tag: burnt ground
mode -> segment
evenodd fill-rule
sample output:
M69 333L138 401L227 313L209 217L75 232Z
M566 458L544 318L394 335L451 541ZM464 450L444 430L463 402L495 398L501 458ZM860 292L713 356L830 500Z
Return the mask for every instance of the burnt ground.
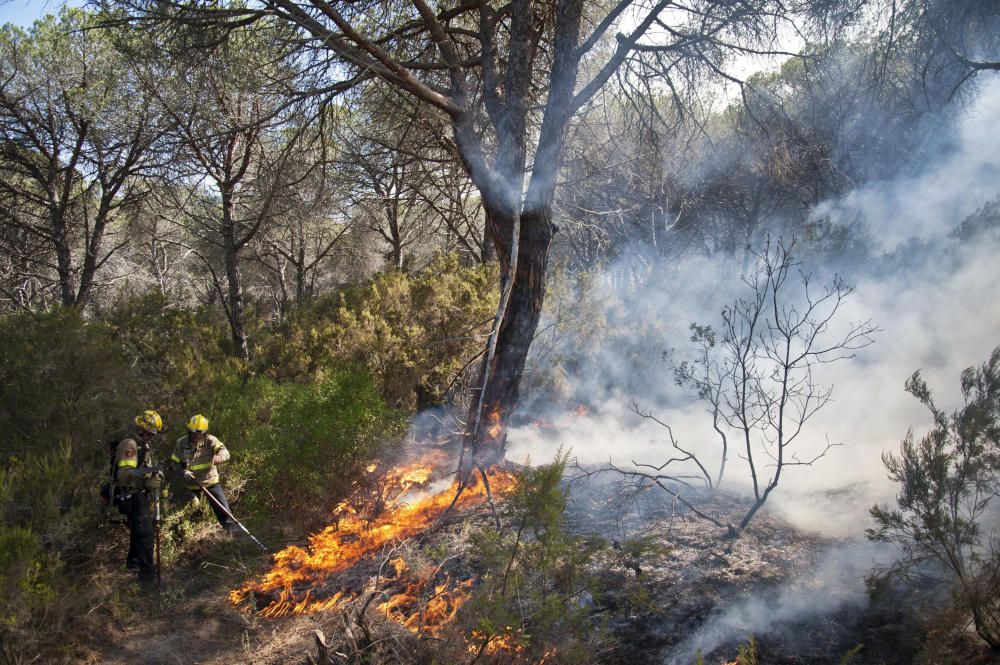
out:
M891 552L866 542L830 538L800 530L762 509L740 537L695 515L659 489L657 493L629 505L607 500L603 491L597 499L585 496L569 508L569 526L579 533L610 533L620 539L621 551L628 551L627 538L647 544L647 553L639 546L624 558L626 565L608 566L608 588L598 602L610 612L609 624L618 644L609 662L636 665L692 665L701 654L706 664L730 662L753 635L761 664L788 665L892 665L1000 662L998 655L985 652L974 635L937 635L934 651L921 642L927 628L916 623L908 598L898 596L873 602L863 581L875 566L891 562ZM724 524L738 523L750 504L731 495L688 496L698 508ZM615 591L638 583L646 594L643 603L633 603Z
M658 495L624 507L592 494L572 503L567 515L570 529L581 535L598 534L612 544L594 565L601 584L589 601L595 622L607 626L615 645L602 656L601 663L640 665L692 665L700 652L706 664L732 662L739 646L754 634L761 664L933 665L937 663L990 663L990 657L970 638L937 647L947 660L930 655L919 637L927 632L913 623L906 602L894 601L872 604L864 592L863 577L879 556L866 544L840 541L800 531L764 510L738 539ZM141 596L125 572L109 571L107 583L117 590L80 619L82 639L67 647L67 662L166 665L251 663L255 664L306 663L306 653L315 653L313 631L320 628L329 636L342 632L343 618L337 611L268 621L230 604L226 594L245 579L266 569L269 559L244 539L230 540L213 527L202 527L165 572L160 597ZM735 521L746 505L731 497L700 498L698 505L724 523ZM454 541L460 531L457 527L443 537ZM957 651L968 651L968 658L954 658ZM853 649L858 651L849 661L843 658Z

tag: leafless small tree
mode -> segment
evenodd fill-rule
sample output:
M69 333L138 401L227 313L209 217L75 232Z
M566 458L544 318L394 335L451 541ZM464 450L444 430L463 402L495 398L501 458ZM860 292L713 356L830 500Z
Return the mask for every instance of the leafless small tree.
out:
M682 472L668 474L667 467L696 464L696 477L712 490L721 486L731 449L736 449L748 465L755 499L736 529L744 530L778 485L786 468L811 465L827 454L833 442L805 458L798 457L802 450L800 437L807 422L830 401L833 387L818 382L818 367L853 357L857 351L872 344L877 329L870 320L841 325L836 316L854 289L837 276L820 290L814 287L813 280L793 256L794 241L788 245L769 240L756 255L757 270L742 278L748 292L723 308L721 328L717 333L711 326L692 325L697 357L674 365L676 382L693 389L706 404L721 445L717 472L710 473L709 464L690 451L679 446L668 427L672 447L682 453L659 466L637 465L638 473L665 480L688 479ZM636 407L637 414L660 422Z

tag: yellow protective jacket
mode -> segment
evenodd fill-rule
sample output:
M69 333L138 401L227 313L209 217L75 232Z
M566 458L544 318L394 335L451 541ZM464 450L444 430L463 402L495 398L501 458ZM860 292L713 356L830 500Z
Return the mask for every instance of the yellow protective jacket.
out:
M189 436L184 436L177 440L171 460L175 468L181 473L186 469L193 473L198 484L192 485L186 482L187 489L196 490L199 485L207 488L219 483L219 472L213 460L214 456L219 456L222 462L229 461L230 453L222 442L212 435L207 434L199 446L189 441Z
M132 438L126 438L119 443L116 450L115 465L116 481L126 492L143 490L143 474L137 470L154 466L151 444L145 447L145 454L140 457L138 442Z

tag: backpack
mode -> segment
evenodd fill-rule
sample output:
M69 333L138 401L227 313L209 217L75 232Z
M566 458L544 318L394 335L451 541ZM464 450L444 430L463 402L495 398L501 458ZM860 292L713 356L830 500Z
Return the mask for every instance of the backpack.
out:
M100 497L106 506L115 507L123 514L127 512L125 504L126 494L122 487L117 483L115 462L117 449L119 441L109 441L108 447L109 453L108 479L100 486Z

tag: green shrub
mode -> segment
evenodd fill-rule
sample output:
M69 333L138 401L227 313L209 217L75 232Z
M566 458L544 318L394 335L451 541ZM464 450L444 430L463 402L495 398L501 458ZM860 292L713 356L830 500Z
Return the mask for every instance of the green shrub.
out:
M736 660L737 665L758 665L759 661L756 639L752 634L748 639L747 643L738 647L738 652Z
M75 310L54 310L49 312L11 316L0 319L0 414L0 455L21 457L37 450L49 450L62 441L69 440L77 454L94 456L101 448L98 444L108 430L130 420L141 404L131 369L118 348L110 342L110 329L103 324L87 322Z
M30 528L0 525L0 611L0 622L9 629L22 626L30 620L33 613L56 599L57 595L52 583L60 567L58 561L53 561L44 551L38 537Z
M278 383L267 377L241 378L237 373L220 373L209 384L204 393L190 396L186 408L191 413L204 413L210 420L210 431L226 444L234 458L222 472L226 486L237 489L246 501L240 508L264 522L280 516L280 522L303 525L328 516L330 510L346 493L353 479L372 459L400 440L405 430L405 417L387 408L365 368L352 366L329 370L323 380L315 384ZM182 423L173 434L183 435Z
M92 554L94 546L87 473L73 465L73 448L68 441L50 451L38 450L24 456L8 458L6 468L0 470L0 614L0 662L26 662L46 648L45 640L67 628L79 606L77 600L85 578L64 576L62 572L67 566L87 561Z
M172 306L164 295L155 291L121 301L107 317L106 322L115 345L129 363L131 377L137 384L147 408L154 405L169 425L187 417L179 409L189 395L204 389L220 371L231 374L243 369L228 350L229 339L227 323L219 313L207 308L188 310Z
M0 519L4 526L30 529L44 545L47 554L63 559L85 559L93 544L94 501L100 480L107 472L107 435L132 419L142 403L128 363L110 337L110 328L102 323L87 322L74 310L58 310L0 318L0 428L4 433L0 445L5 469L0 497Z
M349 368L331 374L321 383L311 386L294 386L274 416L271 428L265 432L263 443L271 462L264 470L265 484L273 488L270 494L281 508L296 513L331 507L345 495L353 479L388 445L398 442L405 431L405 419L386 407L371 378L364 369Z
M995 535L988 532L995 524L995 502L1000 481L1000 346L982 366L968 368L961 373L962 407L950 414L936 406L929 387L917 371L906 383L906 387L932 414L933 428L919 439L908 431L897 453L885 452L882 457L890 479L900 487L895 506L877 505L869 510L877 526L866 531L869 540L899 543L902 556L893 566L868 581L873 587L894 579L906 579L926 565L934 573L944 573L957 607L971 614L977 634L994 649L1000 649L1000 550Z
M294 311L274 339L266 340L259 363L262 371L279 380L318 380L345 361L365 365L389 406L410 410L439 402L462 368L481 348L496 306L495 269L491 267L462 267L454 254L439 257L419 276L393 271L377 276L370 284L349 288L333 296L318 299Z
M595 662L597 648L607 639L607 634L591 620L592 595L597 593L597 581L588 571L588 565L600 545L568 534L564 527L566 492L561 482L566 460L562 455L552 464L525 470L520 476L518 489L511 501L510 527L500 531L486 528L474 533L470 561L480 580L472 597L460 610L459 627L464 628L469 652L486 657L501 643L506 655L519 654L526 662L575 663Z
M109 326L84 320L77 311L59 309L47 312L0 317L0 431L0 457L4 460L0 480L0 613L0 657L9 660L44 650L43 638L53 645L71 622L95 551L96 489L107 468L106 433L131 420L140 405L138 388L127 361L112 341ZM73 576L59 574L68 567L76 571Z

